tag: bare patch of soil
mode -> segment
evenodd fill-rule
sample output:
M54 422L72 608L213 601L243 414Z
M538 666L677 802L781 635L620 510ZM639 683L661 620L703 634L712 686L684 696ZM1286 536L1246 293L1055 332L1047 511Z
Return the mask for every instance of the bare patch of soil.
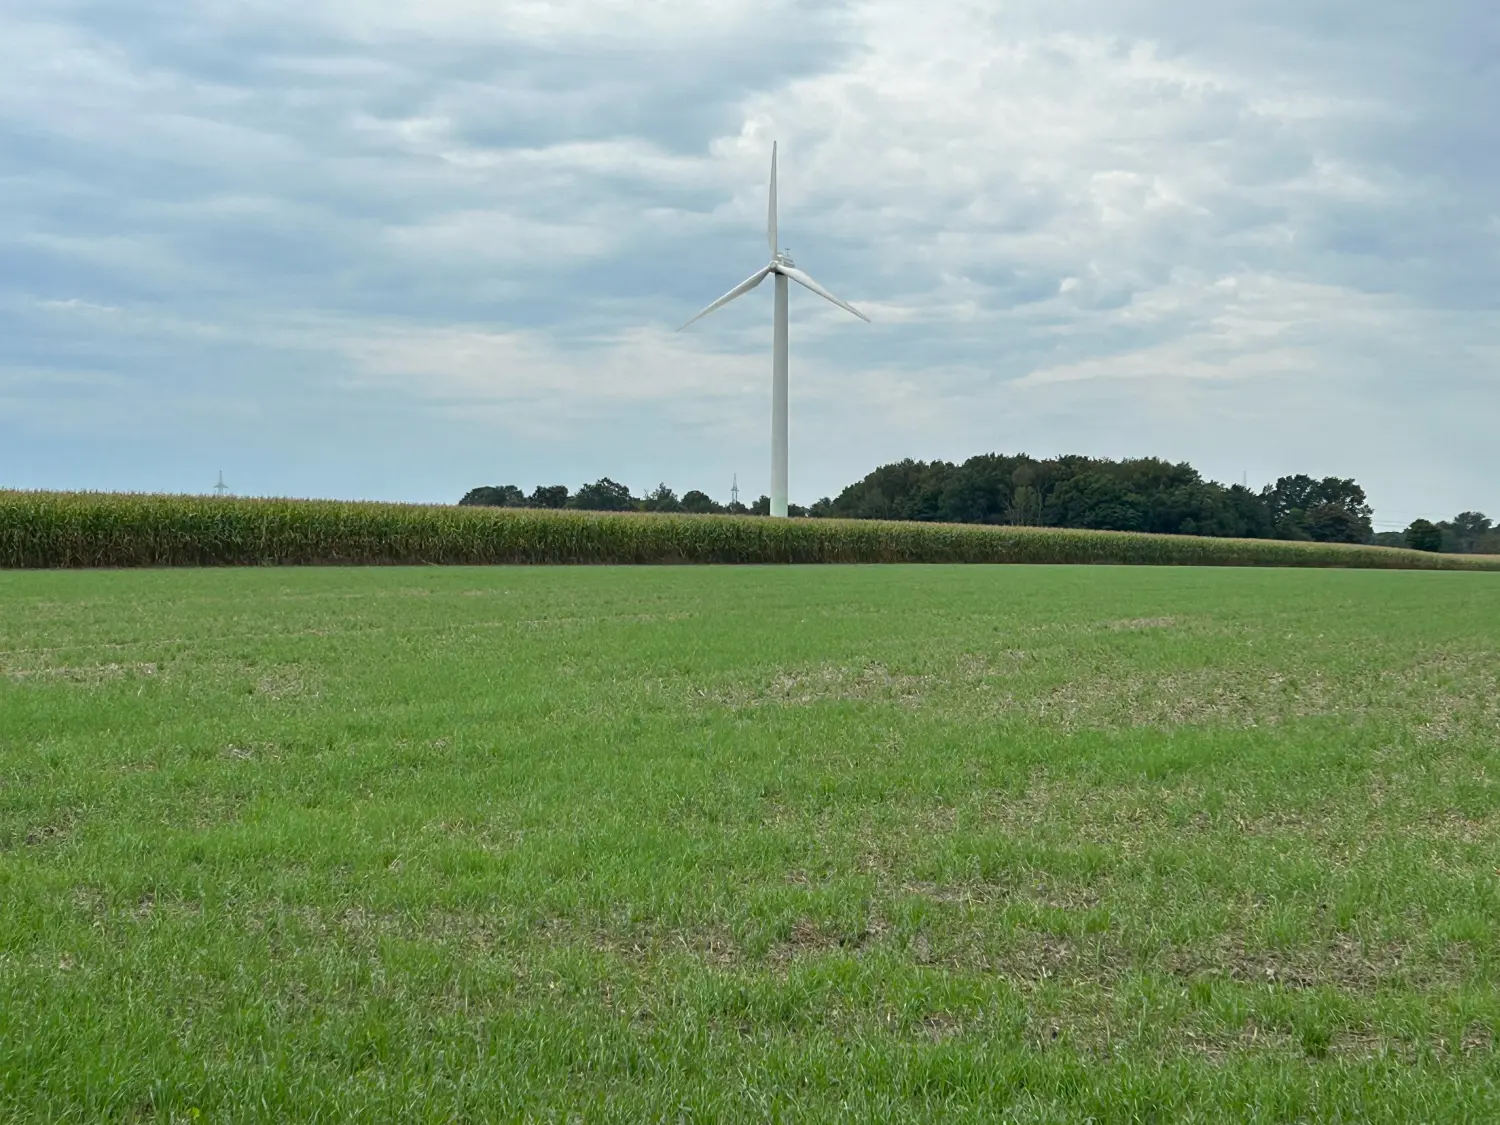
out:
M851 701L875 701L892 702L908 707L920 706L933 683L933 676L895 673L879 662L857 667L824 663L816 668L778 671L759 686L734 688L708 695L714 702L735 709L769 706L808 706L828 702Z

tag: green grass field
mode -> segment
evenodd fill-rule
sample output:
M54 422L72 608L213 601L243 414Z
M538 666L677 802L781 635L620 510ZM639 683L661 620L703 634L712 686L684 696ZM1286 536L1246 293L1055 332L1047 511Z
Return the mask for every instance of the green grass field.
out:
M1200 568L831 567L283 569L0 573L0 1121L531 1120L1493 1121L1499 1118L1500 584L1492 574Z

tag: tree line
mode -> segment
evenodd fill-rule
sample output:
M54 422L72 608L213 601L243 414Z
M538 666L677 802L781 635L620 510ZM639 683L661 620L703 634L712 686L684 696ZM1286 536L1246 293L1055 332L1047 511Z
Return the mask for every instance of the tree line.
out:
M1434 523L1425 519L1415 519L1404 532L1377 533L1373 541L1381 545L1404 546L1426 551L1463 554L1500 554L1500 529L1482 512L1471 511L1461 513L1450 520Z
M700 490L691 490L680 496L664 483L642 497L635 497L627 486L605 477L572 493L565 485L538 486L529 495L515 485L483 486L472 489L460 499L459 505L544 509L570 509L594 511L635 511L706 514L770 515L770 497L762 496L752 505L735 502L720 504ZM789 515L808 516L809 510L797 505L789 505Z
M958 463L906 460L880 466L860 481L806 508L789 505L791 516L1024 525L1210 536L1394 545L1433 551L1500 553L1500 533L1483 513L1467 512L1440 524L1418 519L1404 532L1374 534L1371 508L1365 492L1353 479L1290 474L1259 490L1206 480L1191 465L1152 458L1113 460L1072 455L1040 460L1026 455L985 454ZM639 498L626 486L605 477L572 493L565 485L539 486L528 495L512 484L471 489L459 504L486 506L769 515L769 497L761 496L754 504L719 504L701 489L679 495L664 483Z

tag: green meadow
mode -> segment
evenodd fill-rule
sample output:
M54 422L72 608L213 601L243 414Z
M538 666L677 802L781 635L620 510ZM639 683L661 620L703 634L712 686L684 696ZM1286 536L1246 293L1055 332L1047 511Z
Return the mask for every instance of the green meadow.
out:
M1493 574L1369 570L825 565L813 567L354 568L0 572L0 1121L1490 1121L1500 1119L1500 941L1500 583Z

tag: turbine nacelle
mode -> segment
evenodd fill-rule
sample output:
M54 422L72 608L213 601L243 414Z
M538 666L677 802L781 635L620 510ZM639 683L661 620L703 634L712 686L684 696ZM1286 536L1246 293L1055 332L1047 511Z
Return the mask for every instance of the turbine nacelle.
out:
M768 243L773 255L768 265L705 308L678 329L679 331L738 297L754 289L769 275L779 274L797 282L825 299L867 322L869 318L849 304L836 297L802 270L798 269L786 248L778 248L777 163L777 145L773 142L767 227Z
M796 267L794 262L786 252L777 252L767 265L720 298L705 308L676 330L679 332L705 316L740 296L756 288L768 275L783 275L868 323L870 318L851 305L834 295L804 271Z

